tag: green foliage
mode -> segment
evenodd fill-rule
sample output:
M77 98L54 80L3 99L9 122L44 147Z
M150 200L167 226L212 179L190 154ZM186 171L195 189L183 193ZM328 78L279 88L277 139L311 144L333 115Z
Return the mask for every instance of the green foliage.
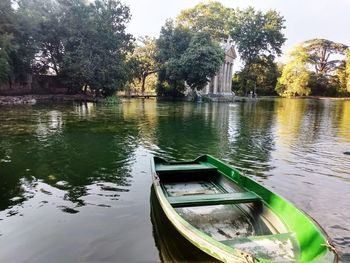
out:
M16 62L18 65L16 72L24 71L24 73L45 74L49 71L52 71L58 74L58 69L60 61L57 56L64 51L60 40L64 37L61 26L59 5L58 2L51 0L46 1L40 0L18 0L18 8L16 12L18 23L18 41L20 42L20 46L17 55L18 58Z
M239 54L244 64L243 69L236 74L233 84L235 91L245 94L249 90L253 90L258 89L259 94L274 94L275 85L277 80L278 74L277 68L274 62L274 58L282 53L281 47L286 40L282 32L284 28L284 18L277 12L273 10L269 10L265 13L261 11L257 11L251 7L243 10L227 8L220 3L211 1L208 4L201 3L190 9L183 10L177 18L177 25L195 32L207 32L217 41L231 37L235 42Z
M334 42L326 39L313 39L303 42L303 45L309 55L308 63L310 63L314 68L316 74L320 74L324 76L329 74L342 64L343 60L339 59L339 55L344 56L347 46L343 44Z
M341 95L342 96L347 95L347 88L346 90L347 80L348 78L346 72L346 65L345 61L335 70L334 75L333 75L329 78L329 82L336 87L336 91L337 95Z
M83 87L106 95L111 94L131 79L131 64L127 61L126 56L132 49L132 36L125 32L126 23L130 20L130 9L118 0L98 0L94 1L76 0L17 0L16 10L12 10L11 1L7 0L1 2L0 30L1 34L0 39L1 50L0 55L1 80L3 81L6 77L10 79L19 79L29 74L55 74L74 91L81 91Z
M324 39L312 39L304 42L292 52L291 59L285 67L283 71L282 75L276 88L279 94L284 96L305 95L335 96L340 95L347 95L347 85L349 77L349 73L347 73L347 62L341 58L345 56L347 46L343 44Z
M283 69L282 74L278 81L276 88L277 93L281 96L287 97L299 95L299 96L308 95L310 94L310 87L309 89L308 84L310 77L310 73L306 67L306 63L309 59L309 56L305 48L301 46L297 46L290 54L290 59Z
M15 53L19 48L15 34L17 34L17 30L18 24L15 19L15 15L10 0L4 0L0 2L0 83L11 82L11 77L13 73L15 65L14 64L13 57Z
M211 1L205 4L200 2L195 7L184 10L179 14L176 20L178 26L188 29L194 32L208 32L214 40L218 41L232 37L236 44L240 55L244 63L256 60L263 56L278 56L282 53L281 48L286 39L281 31L285 28L284 24L285 20L279 13L274 10L269 10L265 13L258 11L251 7L242 10L238 9L233 9L225 7L219 2Z
M194 32L205 32L210 34L215 40L219 41L224 38L228 38L232 26L231 21L233 17L234 10L229 8L224 7L220 2L211 1L207 3L200 3L192 8L187 9L180 12L176 19L176 24L181 27L187 28Z
M275 86L276 88L277 79L280 75L277 65L273 60L273 58L264 56L250 63L245 65L242 70L241 70L234 75L233 82L233 90L236 94L245 95L250 91L254 91L256 93L260 95L276 95Z
M207 33L197 33L192 38L188 48L185 52L180 59L180 63L179 67L182 68L185 81L192 89L200 90L205 87L212 77L214 77L216 73L222 64L224 60L224 53L222 49L212 41L210 35Z
M216 43L212 41L211 36L207 33L203 32L199 33L193 33L188 29L181 27L174 27L173 21L168 20L162 30L159 38L157 41L157 53L156 57L158 62L161 66L158 78L159 83L157 87L158 94L169 95L179 95L185 88L185 81L192 89L201 89L207 84L209 80L218 70L224 59L224 55L222 50Z
M350 51L348 48L346 51L346 58L345 63L346 61L345 68L346 84L346 88L347 92L349 92L350 94Z
M319 73L312 72L311 71L310 76L308 83L308 87L310 88L310 94L324 96L334 96L338 93L342 93L340 89L341 85L340 81L342 81L342 80L335 76L331 79Z
M11 59L10 57L12 52L14 52L17 48L14 43L14 39L12 34L8 34L6 33L0 36L0 83L3 83L9 80L8 77L11 74L12 70Z
M145 93L146 84L153 85L155 86L155 82L148 78L149 74L150 75L158 72L160 67L156 60L156 40L153 38L147 37L140 38L130 58L131 63L133 63L133 73L134 79L133 83L134 89L139 88L134 85L141 85L141 93ZM152 84L146 82L149 80ZM155 89L152 86L151 89Z
M160 96L164 96L169 97L167 96L176 97L183 97L183 92L185 89L185 83L182 81L160 81L158 80L156 87L156 91L159 97Z
M64 1L65 16L62 22L64 27L69 29L69 37L65 39L65 54L63 60L63 64L61 73L66 83L73 89L80 89L83 85L87 86L92 90L99 91L105 95L109 95L113 94L115 90L122 87L125 83L131 79L131 71L129 66L126 61L127 53L132 50L131 39L131 35L125 33L125 24L130 20L130 13L129 8L117 1L97 0L87 6L82 0L76 0L74 1Z
M116 96L109 96L104 99L104 103L108 105L116 105L120 103L120 99Z
M262 55L269 56L279 56L282 52L281 48L286 39L281 31L285 28L284 24L285 20L279 13L274 10L268 10L265 14L261 11L256 11L254 8L250 7L244 10L236 10L233 20L233 27L231 30L231 37L235 40L240 56L244 63L248 64L252 61L259 59Z
M163 64L168 62L172 58L176 58L180 56L185 52L189 45L192 37L190 30L182 27L174 27L174 24L172 20L167 20L165 24L161 29L159 38L157 40L157 49L156 58L159 64Z

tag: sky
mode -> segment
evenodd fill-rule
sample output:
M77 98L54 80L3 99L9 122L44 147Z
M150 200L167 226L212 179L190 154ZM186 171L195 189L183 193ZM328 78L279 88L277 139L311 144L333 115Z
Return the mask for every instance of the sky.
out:
M350 45L350 0L218 0L225 6L235 8L244 8L251 6L259 10L265 11L269 9L276 9L285 19L285 27L284 34L287 39L283 47L283 51L285 54L296 44L312 38L323 38L349 45ZM135 36L149 36L158 37L161 28L164 24L166 19L171 18L175 19L181 10L189 8L194 6L200 2L206 2L208 1L190 0L175 0L169 1L163 0L124 0L123 2L129 6L131 10L132 18L127 30Z

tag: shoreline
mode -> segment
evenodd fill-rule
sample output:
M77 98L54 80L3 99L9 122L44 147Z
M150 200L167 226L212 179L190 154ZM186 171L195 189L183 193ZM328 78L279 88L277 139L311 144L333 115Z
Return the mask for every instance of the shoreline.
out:
M68 94L27 94L29 95L24 95L10 96L0 95L0 105L33 105L39 102L66 102L70 101L81 102L100 102L104 100L103 98L96 98L88 95L82 94L66 95ZM240 96L235 96L232 102L244 102L266 100L271 100L280 98L284 97L274 96L263 96L255 98L252 98ZM305 96L301 97L293 97L289 99L301 99L324 100L350 100L350 97L333 97L311 96ZM183 98L161 97L157 97L157 99L162 100L167 100L171 101L178 100L186 100Z
M72 95L62 94L27 94L29 95L9 96L0 96L0 105L33 105L37 103L38 102L63 102L68 101L89 102L97 102L102 100L99 98L95 98L91 96L83 94L76 94Z

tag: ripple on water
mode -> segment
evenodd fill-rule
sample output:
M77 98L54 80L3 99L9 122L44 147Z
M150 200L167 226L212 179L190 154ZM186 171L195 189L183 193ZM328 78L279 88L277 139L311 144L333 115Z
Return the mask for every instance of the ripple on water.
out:
M75 214L79 213L79 210L74 209L70 207L64 206L60 206L56 207L59 208L62 212L70 214Z

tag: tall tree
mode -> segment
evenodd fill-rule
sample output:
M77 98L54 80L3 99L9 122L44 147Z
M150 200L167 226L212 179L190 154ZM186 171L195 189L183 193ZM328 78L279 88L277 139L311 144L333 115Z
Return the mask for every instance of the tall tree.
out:
M157 58L160 65L164 65L160 68L158 89L159 93L171 93L174 95L181 94L185 87L186 82L191 88L200 90L206 85L211 77L218 71L220 66L223 62L224 58L223 50L219 47L217 43L213 41L209 33L204 32L194 33L183 27L174 27L172 20L167 22L161 31L160 37L157 42Z
M161 64L160 70L158 75L157 92L160 95L168 95L177 96L181 95L185 88L184 81L185 81L179 59L189 46L192 36L191 32L187 29L182 27L175 27L173 20L167 20L165 24L161 29L159 38L157 40L157 46L156 59L160 66Z
M11 0L4 0L0 2L0 83L8 82L11 86L11 75L13 75L13 62L12 57L15 52L18 48L18 44L15 37L16 30L17 26L17 22L15 18L15 14L11 4Z
M131 75L126 59L127 54L132 50L132 35L125 33L126 24L130 18L130 9L119 1L107 0L97 0L88 5L82 0L77 0L71 1L65 0L61 0L64 10L65 16L62 20L63 25L68 29L68 35L64 41L64 54L62 70L62 76L71 87L75 89L81 89L84 85L84 89L90 88L91 90L100 91L106 95L110 95L118 88L120 88L130 79Z
M131 78L131 73L126 57L133 47L133 37L125 32L126 25L130 19L130 9L118 0L97 0L93 1L77 0L16 0L16 9L12 10L11 0L5 0L0 2L0 57L1 81L8 75L10 84L14 79L20 80L28 74L53 74L60 78L73 89L78 91L82 89L98 90L107 95L113 93L115 89L122 87Z
M241 70L236 73L234 77L233 84L233 88L235 92L244 95L249 91L254 91L255 94L259 93L259 95L275 95L276 93L275 89L277 81L277 79L280 75L277 65L271 57L267 56L264 56L260 58L247 65Z
M59 75L59 64L61 61L63 51L62 40L67 35L61 34L62 30L60 18L62 13L58 2L54 0L17 0L18 6L17 12L20 28L20 37L21 46L19 52L22 56L22 60L26 66L28 73L41 74L46 74L48 71Z
M196 33L192 38L188 48L185 52L180 59L180 64L183 68L185 81L192 89L200 90L205 87L212 77L214 77L224 60L224 53L220 46L213 42L213 41L208 33Z
M188 9L182 10L176 19L176 25L182 27L187 28L194 32L205 32L210 34L214 40L219 41L228 38L232 25L232 21L234 10L230 8L224 7L220 2L210 1L207 3L200 3L193 7Z
M345 69L346 79L346 89L350 94L350 51L348 48L346 51L346 65Z
M261 11L256 11L254 8L250 7L249 8L242 10L237 9L233 21L233 27L231 31L231 36L235 41L240 57L243 62L243 68L240 73L241 77L236 79L236 83L241 87L245 95L248 90L257 90L258 93L263 94L266 92L270 93L268 85L269 86L276 81L276 76L277 70L276 66L273 62L276 56L280 56L282 52L281 48L285 41L286 40L282 31L285 28L284 23L284 17L274 10L268 10L265 14ZM273 69L274 80L268 81L269 77L262 81L262 76L268 76L265 73Z
M303 42L303 46L304 46L309 55L309 59L308 62L313 66L316 74L320 74L324 76L328 75L338 67L340 66L343 60L339 59L339 55L344 57L347 46L341 43L337 43L326 39L312 39L307 41Z
M139 39L137 45L132 54L132 58L136 64L136 76L141 84L141 93L144 94L145 90L146 79L150 75L158 72L160 68L156 60L156 39L148 37L144 37Z
M294 96L298 95L302 96L303 95L310 95L310 90L308 84L310 76L310 72L306 69L306 63L309 59L309 55L306 49L302 46L296 46L289 55L289 60L287 64L283 68L281 77L279 78L277 83L276 90L279 95L286 97Z
M243 10L236 10L234 20L233 27L231 31L231 36L235 41L241 58L246 65L262 56L262 55L275 57L282 54L281 48L286 39L281 31L285 28L284 24L285 20L279 13L274 10L268 10L265 14L261 11L256 11L254 8L250 7Z

